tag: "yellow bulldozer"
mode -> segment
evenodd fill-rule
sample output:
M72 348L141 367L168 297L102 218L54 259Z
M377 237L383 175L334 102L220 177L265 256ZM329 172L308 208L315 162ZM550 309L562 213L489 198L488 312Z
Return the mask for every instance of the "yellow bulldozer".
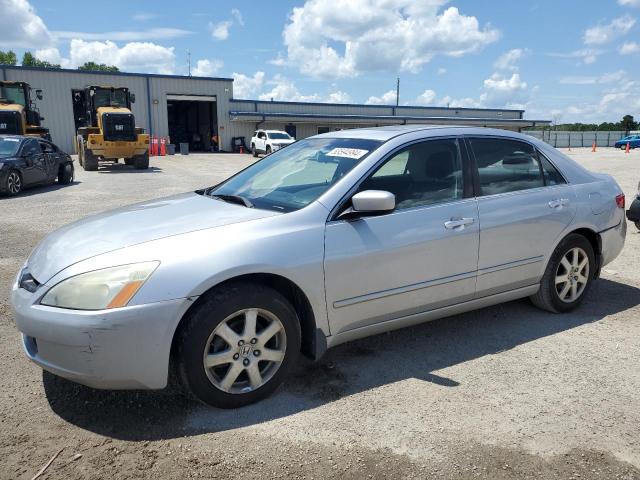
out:
M76 89L72 91L76 129L75 145L80 165L87 171L97 171L100 161L118 162L122 158L127 165L131 165L138 169L147 169L149 165L149 135L145 133L144 129L135 126L135 119L130 107L135 101L135 95L126 88L122 87L102 86L87 86L83 89Z
M43 119L32 98L32 88L28 83L11 81L0 81L0 134L27 135L40 137L51 140L50 134L48 129L42 127L41 123ZM36 99L42 100L42 90L35 90Z

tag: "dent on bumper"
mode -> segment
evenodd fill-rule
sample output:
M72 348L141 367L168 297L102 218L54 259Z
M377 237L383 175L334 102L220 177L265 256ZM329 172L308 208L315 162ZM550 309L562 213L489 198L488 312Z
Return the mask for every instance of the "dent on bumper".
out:
M115 389L131 389L135 388L152 389L164 388L167 383L170 350L173 334L180 319L191 303L191 300L183 299L95 312L68 310L31 304L29 292L14 288L13 301L16 324L22 335L24 350L29 359L43 368L57 375L94 388Z
M623 249L625 241L627 229L627 224L624 218L617 226L600 233L602 244L602 266L606 265L615 259Z

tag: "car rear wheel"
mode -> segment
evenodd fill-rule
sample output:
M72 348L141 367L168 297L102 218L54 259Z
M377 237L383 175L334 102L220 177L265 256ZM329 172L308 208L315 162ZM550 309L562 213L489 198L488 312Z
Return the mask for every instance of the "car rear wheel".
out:
M272 150L270 146L267 146L266 149L266 155L270 155L272 152Z
M14 196L20 193L23 187L22 179L18 171L12 169L7 175L5 182L4 189L8 194L10 196Z
M177 370L183 386L199 400L207 404L222 408L234 408L256 402L270 395L282 382L298 357L300 346L300 326L295 310L285 298L273 289L258 284L232 284L215 290L188 315L185 326L177 336Z
M68 184L72 182L74 174L74 169L72 164L67 162L59 167L58 180L58 184Z
M539 291L530 299L538 307L551 312L560 313L571 311L579 306L591 285L596 265L594 252L590 242L583 236L576 234L570 234L560 243L552 255L542 278Z

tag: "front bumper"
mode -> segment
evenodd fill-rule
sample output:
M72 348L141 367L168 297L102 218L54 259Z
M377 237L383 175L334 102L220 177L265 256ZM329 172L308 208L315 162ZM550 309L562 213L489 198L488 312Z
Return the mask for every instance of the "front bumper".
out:
M101 156L106 159L110 159L129 158L133 156L145 154L149 149L149 134L138 134L135 141L109 141L105 140L103 135L97 134L88 134L87 148L96 156Z
M29 359L51 373L94 388L109 389L163 389L167 383L170 351L173 334L180 319L192 301L182 299L101 311L82 311L43 306L33 302L42 297L42 292L31 293L14 285L12 299L16 324L22 336L24 350Z

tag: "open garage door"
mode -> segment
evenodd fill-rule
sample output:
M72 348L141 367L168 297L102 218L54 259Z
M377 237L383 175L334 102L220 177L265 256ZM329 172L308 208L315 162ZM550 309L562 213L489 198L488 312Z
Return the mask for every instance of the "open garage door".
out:
M189 151L211 151L212 143L211 139L214 134L219 135L218 128L217 101L216 96L193 95L167 94L168 128L170 139L172 144L189 143Z

